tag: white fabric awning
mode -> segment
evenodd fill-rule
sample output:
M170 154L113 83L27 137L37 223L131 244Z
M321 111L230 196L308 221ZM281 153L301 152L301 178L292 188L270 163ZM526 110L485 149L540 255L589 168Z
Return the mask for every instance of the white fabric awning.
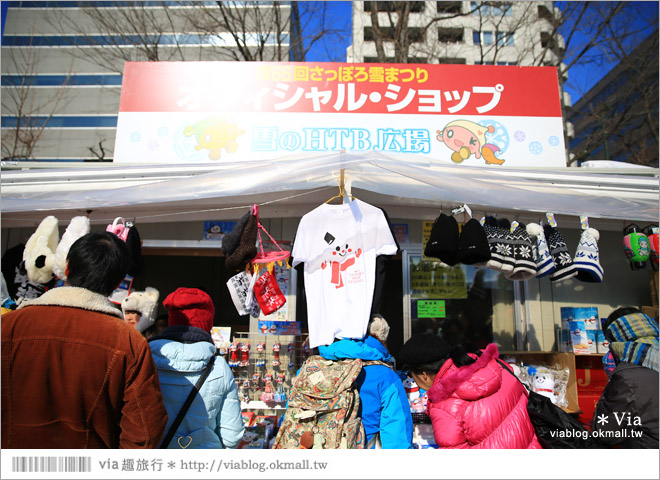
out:
M119 216L139 218L141 222L160 222L238 218L236 210L254 203L265 205L269 216L299 216L336 194L340 169L344 169L347 188L362 199L386 208L392 206L406 213L406 219L424 218L429 215L421 207L449 206L466 203L476 210L488 212L503 210L536 213L552 212L559 214L631 221L658 221L660 196L657 169L654 176L606 174L588 169L570 168L550 170L491 168L456 165L429 165L428 160L411 155L389 155L373 152L360 153L338 153L304 157L279 158L267 163L235 163L169 166L152 165L64 169L7 171L2 173L2 227L32 226L46 215L55 215L61 220L93 210L93 219L105 220Z

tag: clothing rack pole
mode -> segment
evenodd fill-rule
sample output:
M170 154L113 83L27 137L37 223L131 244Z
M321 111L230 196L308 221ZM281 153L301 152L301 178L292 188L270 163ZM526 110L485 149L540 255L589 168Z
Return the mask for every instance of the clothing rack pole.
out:
M345 169L343 168L341 169L340 170L340 191L343 196L345 193L345 189L344 191L345 185Z

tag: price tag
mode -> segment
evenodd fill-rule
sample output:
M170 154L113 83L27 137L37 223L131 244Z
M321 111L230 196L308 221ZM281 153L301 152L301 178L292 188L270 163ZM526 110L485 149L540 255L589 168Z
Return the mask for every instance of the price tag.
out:
M557 223L554 216L554 213L546 213L546 216L548 220L549 225L553 227L557 227Z
M483 216L480 220L480 223L483 227L485 224L485 216Z
M588 217L586 216L580 216L580 221L582 229L584 230L588 228L589 228L589 224Z
M519 222L518 222L514 220L511 224L510 231L512 234L519 225Z

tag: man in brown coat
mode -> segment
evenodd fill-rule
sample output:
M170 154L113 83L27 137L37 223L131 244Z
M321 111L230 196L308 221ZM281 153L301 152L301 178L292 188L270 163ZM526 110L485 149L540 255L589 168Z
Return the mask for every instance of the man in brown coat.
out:
M2 448L156 448L162 436L167 420L158 377L147 342L137 330L122 321L121 314L107 298L124 277L128 266L128 252L125 244L111 233L91 233L82 237L72 245L67 258L66 286L51 289L38 298L24 303L14 312L2 316L1 325L2 351L1 373L2 401Z

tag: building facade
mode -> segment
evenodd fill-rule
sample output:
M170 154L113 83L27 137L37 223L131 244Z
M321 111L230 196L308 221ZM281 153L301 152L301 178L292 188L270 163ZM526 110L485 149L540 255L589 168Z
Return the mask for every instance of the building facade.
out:
M591 160L607 160L631 163L658 168L658 85L658 31L656 30L628 55L599 82L568 110L567 121L574 123L575 135L569 145L573 161L578 163Z
M56 1L18 1L9 3L4 20L2 44L2 158L5 165L21 161L56 162L112 162L124 61L288 60L290 47L289 27L290 5L253 2L110 1L86 2Z
M552 1L501 2L479 1L422 1L408 2L410 10L402 11L400 6L405 2L381 2L357 1L353 4L353 43L347 48L347 62L375 62L449 64L517 66L561 66L562 75L559 79L561 102L564 109L571 105L570 95L562 88L568 77L567 69L561 63L564 47L563 37L556 32L557 19L562 14ZM567 145L573 135L573 128L569 121L564 124ZM383 40L381 54L379 52L379 40Z

